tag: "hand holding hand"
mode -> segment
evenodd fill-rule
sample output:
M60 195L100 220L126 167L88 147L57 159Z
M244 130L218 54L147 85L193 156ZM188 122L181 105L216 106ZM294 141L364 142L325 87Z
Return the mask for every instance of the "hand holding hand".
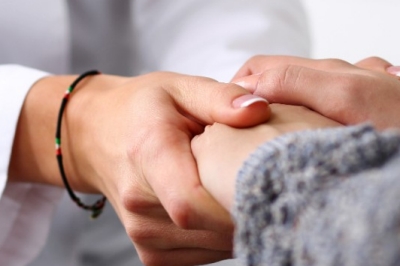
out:
M216 122L225 123L238 127L255 125L269 119L269 107L262 98L256 97L237 85L220 83L210 79L160 72L132 78L104 75L95 76L83 80L72 94L66 109L62 131L64 162L67 176L74 189L83 192L97 192L105 194L117 212L128 234L134 243L143 262L149 265L175 265L178 257L180 265L203 264L231 257L232 227L229 215L202 187L190 146L191 137L203 131L204 125ZM10 168L10 180L40 182L62 186L54 153L54 137L56 117L63 93L76 77L69 76L55 76L45 78L36 83L28 95L21 113Z

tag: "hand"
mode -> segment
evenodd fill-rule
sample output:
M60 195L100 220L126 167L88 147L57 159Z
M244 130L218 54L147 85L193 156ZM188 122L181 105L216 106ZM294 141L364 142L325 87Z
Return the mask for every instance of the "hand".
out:
M247 157L261 144L285 133L309 129L313 129L340 126L340 124L334 121L324 117L304 107L276 104L271 104L272 114L271 118L268 122L251 128L239 129L217 123L211 126L207 126L205 132L200 135L195 137L192 141L192 150L197 162L202 184L227 211L231 210L234 196L236 176L241 166Z
M99 192L105 194L115 209L136 247L143 262L149 265L175 265L178 257L180 265L189 265L207 263L231 257L232 225L228 214L202 187L198 177L196 164L191 152L190 141L193 136L202 132L204 125L216 122L225 123L235 126L250 126L266 121L269 116L269 109L267 104L254 97L241 87L233 84L223 84L207 78L193 77L169 73L153 73L143 76L131 78L103 75L89 77L82 81L69 100L66 110L62 134L64 161L68 178L73 188L83 192ZM29 93L22 109L10 164L10 180L15 181L38 181L62 186L54 154L54 137L56 117L63 93L76 77L61 77L55 76L42 79L36 83Z
M246 88L255 94L266 98L271 103L279 103L299 105L305 106L341 123L349 125L370 121L377 127L381 129L392 127L400 127L400 82L397 77L388 73L391 68L391 64L382 59L374 57L365 59L354 65L338 59L316 60L295 57L275 56L258 56L249 60L239 71L234 78L234 82Z

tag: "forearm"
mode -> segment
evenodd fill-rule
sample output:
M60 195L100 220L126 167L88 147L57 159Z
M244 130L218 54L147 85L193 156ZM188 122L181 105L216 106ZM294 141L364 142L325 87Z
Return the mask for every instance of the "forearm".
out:
M13 182L35 182L61 186L62 184L55 157L55 146L54 141L57 117L63 95L74 77L64 77L45 77L34 84L27 95L21 111L15 135L9 169L9 180ZM64 146L66 150L65 155L68 156L67 145Z
M53 212L58 203L63 191L62 189L52 188L45 186L24 183L8 182L13 181L15 176L10 180L8 173L11 170L16 172L26 167L24 160L20 165L10 166L14 138L16 141L17 124L21 113L22 107L29 92L35 82L48 75L48 73L16 65L2 65L0 68L0 105L3 108L0 117L2 132L0 139L0 182L6 186L4 192L0 183L0 192L1 196L0 205L0 224L2 229L0 236L0 265L9 265L13 264L24 265L37 254L45 241ZM30 178L31 171L27 171L22 178ZM30 146L22 151L21 156L25 156L25 153L31 148ZM47 141L39 139L37 144L42 144ZM15 169L14 166L20 167Z

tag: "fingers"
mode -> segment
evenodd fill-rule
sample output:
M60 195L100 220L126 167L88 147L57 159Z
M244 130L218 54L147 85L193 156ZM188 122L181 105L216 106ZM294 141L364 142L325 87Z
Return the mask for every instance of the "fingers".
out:
M196 77L187 77L173 80L167 89L177 104L183 112L200 121L204 124L210 124L217 122L236 127L246 127L256 125L266 121L270 115L270 110L266 100L257 96L251 94L236 84L219 83L211 79Z
M232 81L234 82L238 79L250 75L254 75L259 74L267 70L283 67L289 65L293 65L302 66L306 67L320 70L333 71L342 71L350 68L354 68L351 64L345 61L338 59L324 59L316 60L305 58L290 56L267 56L259 55L253 57L247 61L235 75Z
M141 212L132 215L128 213L129 220L127 223L127 232L133 242L143 248L150 249L158 249L162 250L188 248L199 248L220 251L232 251L232 235L228 233L224 234L211 231L199 230L188 230L180 228L174 224L162 208L157 207L158 211ZM162 212L165 214L161 218L158 214L154 215L154 212Z
M165 167L158 169L154 169L152 175L148 175L148 180L151 186L170 216L174 223L182 228L193 229L204 229L216 231L232 233L233 227L229 213L218 204L202 186L199 179L196 164L193 157L190 145L190 138L185 132L174 132L169 130L173 128L165 127L164 132L158 138L160 142L153 143L154 146L163 145L156 154L151 155L153 165L161 165ZM169 135L168 131L172 132Z
M359 110L356 112L351 112L357 107L362 104L363 93L362 89L368 87L371 77L352 73L328 72L295 65L286 65L288 66L273 69L266 71L259 75L245 77L240 79L240 85L260 96L265 97L271 103L280 103L305 106L341 123L348 124L356 123L363 119L364 113Z
M174 118L170 120L172 125L166 125L167 129L153 141L153 145L159 140L160 145L164 145L152 160L155 165L165 165L158 175L150 178L151 186L174 222L182 228L199 229L205 229L223 232L231 232L233 228L229 213L220 206L202 186L198 176L196 164L192 154L190 144L191 134L186 131L176 132L176 128L185 128L177 125ZM266 121L270 115L269 106L265 99L251 94L239 86L232 84L219 83L213 80L199 77L179 76L178 79L170 80L169 85L166 89L180 109L179 111L205 124L211 124L217 122L237 127L245 127L259 124ZM173 114L173 109L168 112Z
M270 56L258 55L249 59L239 70L235 75L232 80L233 81L239 78L251 75L256 75L261 73L269 69L276 68L286 64L300 64L307 62L307 59L298 57L284 56Z
M269 56L259 55L253 57L247 61L231 80L235 82L238 79L250 75L255 75L274 68L282 67L286 65L296 65L321 70L339 72L354 70L354 67L348 62L338 59L323 59L317 60L305 58L289 56ZM400 67L392 67L392 64L382 58L376 57L369 57L358 62L354 65L363 69L370 70L386 74L396 75L396 76L400 75Z
M198 265L228 259L232 257L232 233L222 234L210 231L196 230L188 230L180 228L171 221L163 208L159 206L155 206L150 209L148 205L147 208L142 208L134 213L130 212L125 212L125 219L123 219L127 232L134 244L141 260L146 265L177 265L177 258L179 258L179 265Z
M200 230L187 230L179 228L170 220L168 215L162 207L156 204L150 206L147 204L146 208L142 208L133 213L123 209L119 214L124 225L128 235L134 244L141 260L146 265L176 265L179 257L179 265L195 265L213 262L230 258L232 257L232 235Z
M131 149L129 156L134 164L133 168L142 179L143 187L148 187L152 190L147 194L153 194L154 198L157 197L175 224L183 228L196 229L204 229L232 233L233 227L230 216L204 189L201 185L197 170L197 166L192 154L190 143L193 133L190 127L190 120L177 110L175 100L166 92L161 94L159 89L155 90L147 89L142 97L146 99L152 97L153 105L139 104L135 107L140 107L142 113L147 114L136 127L136 139L141 139L140 144ZM145 209L149 207L146 203L151 201L147 199L141 200L136 195L132 195L126 192L125 208L134 213L141 208Z

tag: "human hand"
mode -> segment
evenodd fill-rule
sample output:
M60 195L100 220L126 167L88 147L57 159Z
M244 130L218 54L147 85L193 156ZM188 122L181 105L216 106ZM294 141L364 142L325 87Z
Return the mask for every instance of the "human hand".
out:
M231 257L232 225L228 214L202 187L198 176L197 167L191 151L190 141L193 136L202 132L205 124L216 122L225 123L238 127L255 125L268 119L270 111L264 99L258 99L237 85L219 83L211 79L168 73L154 73L132 78L103 75L88 77L81 82L72 94L65 111L62 128L62 148L67 177L73 189L83 192L96 192L105 194L117 212L128 234L134 243L143 262L148 265L176 265L178 257L180 265L202 264ZM40 182L54 185L63 186L54 154L54 134L57 115L61 100L66 89L77 76L50 76L39 81L32 87L25 100L17 127L9 169L9 181L24 182Z
M279 103L299 105L305 106L341 123L349 125L370 121L377 127L381 129L392 127L400 127L400 83L397 76L388 73L394 74L392 65L385 60L375 57L367 58L354 65L338 59L314 60L296 57L280 56L256 56L248 61L238 72L234 78L234 82L244 87L255 94L266 98L271 103Z
M236 175L246 158L261 144L285 133L309 129L313 129L340 126L340 124L306 108L301 106L294 106L278 104L271 104L272 116L268 122L254 127L249 128L239 129L225 125L216 123L206 127L205 132L195 137L192 141L192 150L197 162L201 181L203 185L219 203L224 206L227 211L231 210L234 196Z
M191 151L190 141L193 136L202 132L204 125L216 122L225 123L235 126L251 126L265 121L269 115L268 105L264 102L259 102L244 108L234 107L245 100L258 101L245 90L234 84L222 84L210 79L180 75L172 73L154 73L133 78L125 78L103 75L88 78L82 84L83 88L75 90L67 107L65 133L67 153L67 161L71 166L68 176L76 189L88 192L100 191L106 195L118 214L128 234L134 243L141 259L147 265L175 265L178 257L180 265L204 264L231 257L232 233L232 225L228 214L202 187L198 176L197 167ZM83 187L81 180L87 180Z

